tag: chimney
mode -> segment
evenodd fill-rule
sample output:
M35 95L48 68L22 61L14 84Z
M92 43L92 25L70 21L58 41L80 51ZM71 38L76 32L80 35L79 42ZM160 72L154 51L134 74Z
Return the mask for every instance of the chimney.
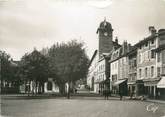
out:
M149 26L149 31L151 35L154 35L156 32L156 30L154 26Z
M116 35L115 40L115 41L118 45L118 37Z
M127 52L131 51L132 47L130 43L129 42Z
M128 46L127 41L124 41L122 47L122 54L125 54L127 51L127 44Z

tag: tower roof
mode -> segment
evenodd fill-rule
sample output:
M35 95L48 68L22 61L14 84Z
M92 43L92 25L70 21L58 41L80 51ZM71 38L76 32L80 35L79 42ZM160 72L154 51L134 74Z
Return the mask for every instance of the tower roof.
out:
M104 21L101 22L98 29L97 28L97 33L100 31L104 31L109 32L113 31L111 23L107 22L105 18Z
M111 23L110 23L105 20L101 22L99 28L108 28L112 29Z

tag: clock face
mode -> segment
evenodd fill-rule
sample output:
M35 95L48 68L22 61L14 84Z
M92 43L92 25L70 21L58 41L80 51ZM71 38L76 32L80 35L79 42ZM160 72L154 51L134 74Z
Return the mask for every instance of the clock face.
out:
M106 32L104 32L104 36L108 36L108 33Z

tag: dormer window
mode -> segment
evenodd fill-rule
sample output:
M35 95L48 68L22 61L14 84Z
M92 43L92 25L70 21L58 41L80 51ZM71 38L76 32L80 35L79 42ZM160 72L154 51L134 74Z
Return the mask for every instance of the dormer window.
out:
M142 46L140 44L140 49L142 49Z
M153 41L152 39L151 44L154 44L154 40Z

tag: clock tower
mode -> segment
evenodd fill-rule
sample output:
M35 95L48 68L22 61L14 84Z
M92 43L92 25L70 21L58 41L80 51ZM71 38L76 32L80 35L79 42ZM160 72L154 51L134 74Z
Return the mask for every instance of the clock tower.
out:
M113 46L112 37L113 37L112 33L113 35L113 30L111 24L110 23L105 20L107 19L104 19L104 21L100 23L99 28L98 27L97 32L99 40L99 49L98 47L99 55L99 59L101 55L101 54L106 53L108 53L112 50Z

